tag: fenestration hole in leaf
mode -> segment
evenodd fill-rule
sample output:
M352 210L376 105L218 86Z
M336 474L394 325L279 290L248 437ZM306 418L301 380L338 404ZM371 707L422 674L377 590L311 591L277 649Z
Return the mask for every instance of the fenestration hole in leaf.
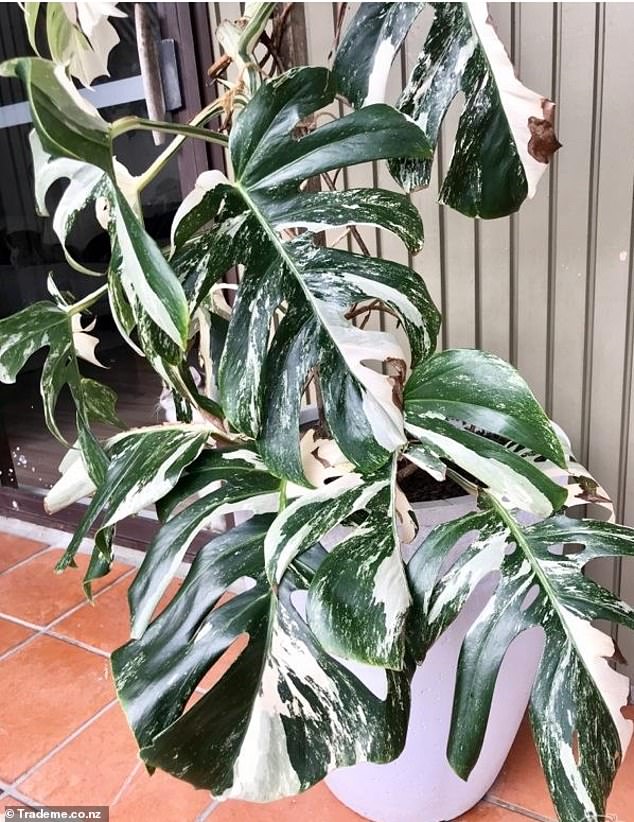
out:
M548 546L548 552L554 556L571 555L576 555L581 553L585 550L585 546L581 543L566 543L565 545L557 544Z
M523 612L527 610L536 600L540 590L539 586L535 583L527 592L520 606L520 611Z
M515 552L517 548L517 544L513 541L509 541L506 545L505 550L505 556L510 556Z
M187 711L221 680L228 670L238 659L249 643L250 639L249 634L245 633L240 635L230 644L226 650L207 672L199 683L187 702L183 711Z

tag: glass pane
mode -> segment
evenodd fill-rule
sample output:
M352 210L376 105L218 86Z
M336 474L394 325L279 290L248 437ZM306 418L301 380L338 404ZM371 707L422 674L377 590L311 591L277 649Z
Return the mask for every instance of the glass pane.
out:
M37 300L48 298L47 277L51 273L59 290L68 291L78 298L97 287L99 281L74 271L66 262L49 218L38 217L35 210L32 163L28 141L30 123L23 123L0 129L0 317L9 315ZM65 449L51 437L44 424L38 383L45 354L41 352L33 356L13 386L0 385L0 403L19 486L45 490L59 478L58 466ZM158 404L161 391L160 378L122 342L110 315L106 299L93 307L96 325L93 333L100 339L95 353L105 369L82 362L81 372L112 387L119 395L119 414L129 426L156 422L160 417ZM148 116L144 100L118 102L121 87L115 81L140 75L131 4L119 4L131 17L112 20L122 38L110 58L111 76L98 80L108 105L100 110L107 120L128 115ZM168 242L170 222L182 196L175 159L143 193L147 229L160 242ZM109 255L109 239L89 212L74 229L68 242L73 255L93 269L105 270ZM0 60L30 53L19 6L0 3ZM149 132L129 132L118 139L117 157L134 175L143 171L160 152ZM66 389L59 398L57 418L63 435L71 441L74 436L74 410ZM5 107L24 102L24 93L19 82L2 79L0 83L0 116ZM62 182L52 189L47 203L50 213L66 183ZM115 433L104 427L103 435Z

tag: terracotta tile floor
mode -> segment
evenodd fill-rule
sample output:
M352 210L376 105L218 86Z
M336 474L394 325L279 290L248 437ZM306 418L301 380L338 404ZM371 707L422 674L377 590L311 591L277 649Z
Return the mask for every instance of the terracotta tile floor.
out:
M84 601L78 571L55 576L53 567L64 541L48 544L0 532L0 819L6 806L19 801L30 806L75 804L109 805L111 822L196 822L210 818L212 822L351 822L362 819L339 803L322 783L301 796L262 806L239 802L215 803L206 792L196 790L160 772L149 778L137 757L134 741L115 699L108 664L108 653L127 638L127 590L134 566L118 561L112 574L95 586L95 607ZM524 725L504 769L487 797L460 822L499 822L525 819L555 820L528 728ZM619 773L608 811L622 822L631 822L634 803L634 750ZM221 672L215 669L204 683L209 686ZM86 556L79 556L80 571L86 565Z

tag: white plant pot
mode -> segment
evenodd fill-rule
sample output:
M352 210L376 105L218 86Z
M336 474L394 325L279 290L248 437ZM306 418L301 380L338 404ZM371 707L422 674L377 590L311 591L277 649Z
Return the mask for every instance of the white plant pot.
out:
M456 620L434 645L413 677L410 723L405 748L398 760L388 764L361 764L333 771L326 779L329 788L345 805L374 822L441 822L454 819L472 807L485 795L502 768L523 717L543 646L543 634L538 628L526 631L513 642L503 661L497 681L488 725L480 758L466 783L457 776L447 761L446 754L458 658L462 641L468 629L488 600L496 580L484 579L471 597ZM417 538L408 548L406 560L434 526L462 515L474 507L473 497L462 497L452 500L413 504L420 528ZM345 663L375 693L384 692L384 673L371 667Z

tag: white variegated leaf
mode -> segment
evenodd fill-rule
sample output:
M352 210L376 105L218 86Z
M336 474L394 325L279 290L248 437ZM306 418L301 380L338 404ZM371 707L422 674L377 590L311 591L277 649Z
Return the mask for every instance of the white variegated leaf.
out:
M559 147L553 128L554 104L544 96L529 89L517 79L513 66L493 26L486 3L480 0L462 3L434 3L435 18L421 53L398 103L399 109L414 118L435 147L441 122L454 97L462 90L466 96L456 135L453 155L440 192L440 201L469 216L496 218L516 211L527 196L532 197L552 155ZM409 191L429 185L432 162L403 160L391 162L391 169L397 180Z
M47 36L52 58L55 62L65 65L73 76L78 78L84 86L90 86L95 78L108 74L108 59L111 51L121 39L107 17L125 17L125 13L117 8L117 3L64 2L60 3L48 2L46 6L47 16Z
M324 556L323 549L315 548L296 560L275 595L268 586L263 565L263 541L272 517L260 515L208 543L197 556L182 586L166 609L148 627L142 637L121 647L113 654L113 672L119 696L140 747L140 755L149 767L159 767L223 799L235 798L265 803L304 790L336 767L367 761L389 761L400 753L404 740L409 675L388 671L386 699L377 698L358 679L320 648L301 616L299 602ZM225 668L217 684L190 708L187 701L204 675L241 636L241 652L232 664ZM220 599L233 582L247 576L255 585L228 601Z
M495 681L509 645L522 632L539 626L545 633L545 644L531 693L530 718L536 745L560 819L602 818L611 784L632 736L632 724L621 715L629 695L629 680L608 665L614 653L613 639L594 628L591 621L604 618L634 628L634 609L582 574L586 564L597 557L634 556L634 539L631 530L611 523L555 517L527 526L510 514L489 494L484 495L485 510L435 529L407 568L415 604L411 641L418 644L418 656L449 625L480 581L489 573L499 576L491 599L467 633L461 650L448 754L451 763L461 777L466 779L477 761L485 733ZM456 541L475 530L481 534L443 576L440 567ZM582 547L574 553L560 551L567 542Z
M62 475L48 492L44 499L44 508L48 514L53 514L61 510L85 497L91 496L97 488L90 478L80 451L76 447L67 451L59 466L59 470Z
M397 104L398 108L413 119L436 147L440 126L454 98L463 91L465 99L457 130L453 154L440 191L440 201L470 216L497 218L516 211L527 196L532 197L553 153L560 147L553 130L554 104L544 96L529 89L517 79L513 66L493 26L486 2L474 0L461 3L362 3L339 46L334 66L340 90L356 108L382 98L393 58L417 15L426 4L433 8L434 19L420 54ZM401 158L389 161L396 180L409 191L428 186L431 178L432 159Z
M388 3L369 2L362 3L347 29L338 48L333 67L339 89L355 108L376 103L386 102L385 95L391 65L411 26L425 4L417 2L394 2Z
M210 434L208 427L197 425L174 424L132 430L115 436L108 443L106 449L110 460L104 480L97 489L90 504L65 553L56 565L60 571L72 564L80 543L97 519L101 516L100 528L106 528L156 502L167 494L174 486L185 467L196 458L204 446Z

